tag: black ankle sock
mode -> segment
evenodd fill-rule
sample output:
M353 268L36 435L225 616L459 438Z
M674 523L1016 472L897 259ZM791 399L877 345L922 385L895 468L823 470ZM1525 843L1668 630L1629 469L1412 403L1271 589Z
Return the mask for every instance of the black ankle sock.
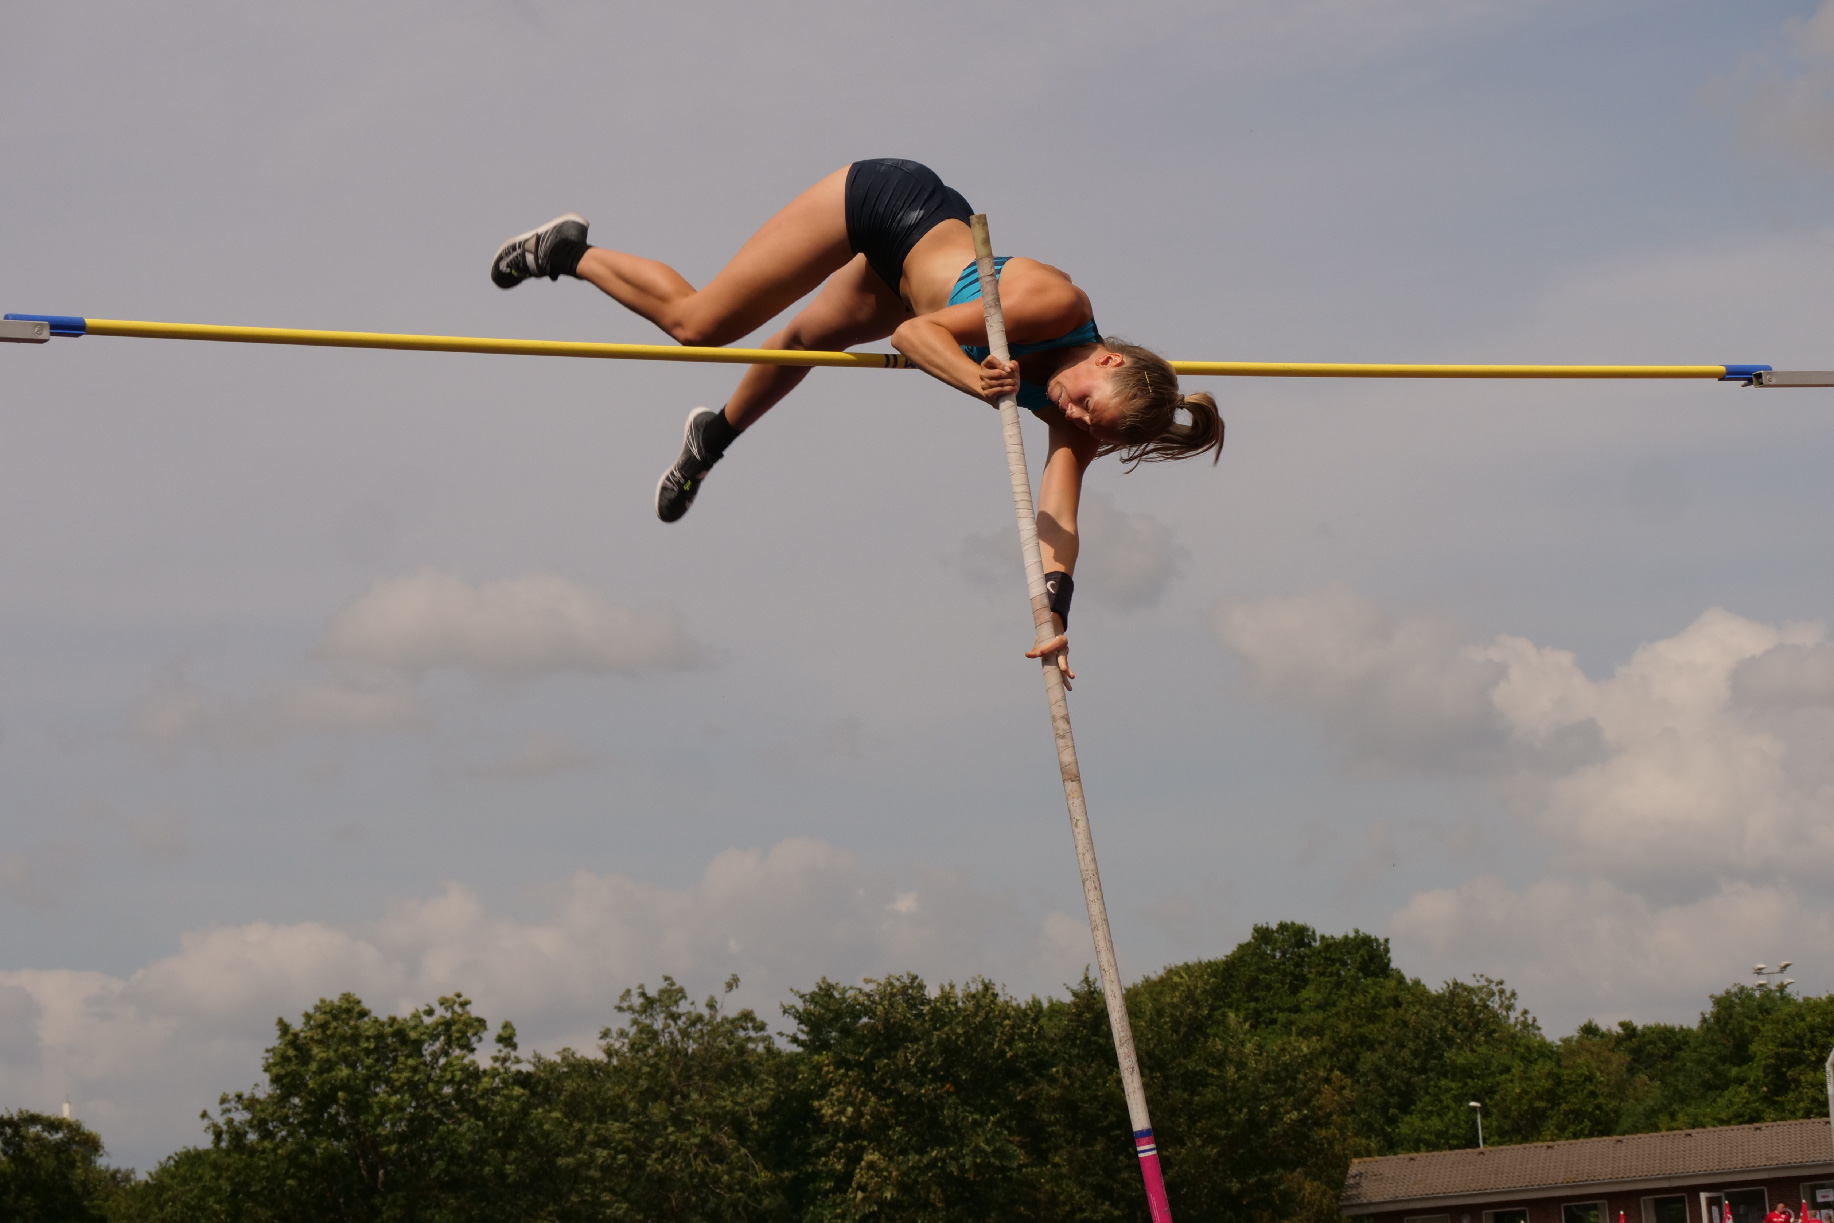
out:
M549 265L552 278L557 279L559 275L577 276L577 267L584 253L591 248L586 241L579 239L556 239L549 256Z
M731 443L740 435L740 430L730 423L723 409L715 412L701 428L700 442L704 453L710 459L720 457Z

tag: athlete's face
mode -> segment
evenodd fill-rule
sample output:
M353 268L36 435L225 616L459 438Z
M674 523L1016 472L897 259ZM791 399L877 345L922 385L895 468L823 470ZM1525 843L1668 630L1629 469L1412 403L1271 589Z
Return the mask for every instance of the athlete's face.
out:
M1102 441L1118 440L1124 412L1112 385L1112 373L1127 362L1121 355L1098 348L1090 357L1064 368L1047 384L1047 393L1069 422Z

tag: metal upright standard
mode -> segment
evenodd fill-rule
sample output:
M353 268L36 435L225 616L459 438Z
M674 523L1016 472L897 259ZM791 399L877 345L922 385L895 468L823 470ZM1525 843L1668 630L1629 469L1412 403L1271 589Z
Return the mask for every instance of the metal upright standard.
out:
M1061 774L1091 929L1128 1111L1153 1223L1170 1223L1171 1218L1105 906L1068 711L1064 679L1053 656L1041 660ZM1038 645L1056 636L1045 583L1016 395L1008 393L1000 398L999 408L1022 554ZM1010 360L986 216L977 213L971 220L990 351L1004 362Z

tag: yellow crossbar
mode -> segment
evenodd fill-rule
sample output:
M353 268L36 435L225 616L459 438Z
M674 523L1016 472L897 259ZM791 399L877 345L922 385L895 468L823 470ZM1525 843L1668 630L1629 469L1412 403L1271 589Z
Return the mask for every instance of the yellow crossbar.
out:
M914 368L900 354L776 350L560 341L166 323L88 318L86 334L247 343L420 351L725 363L868 368Z
M901 354L650 345L189 324L88 318L86 334L168 339L419 351L877 369L909 369L915 367ZM1177 373L1194 376L1437 379L1720 379L1728 373L1725 365L1648 365L1402 364L1173 361Z
M1181 375L1263 377L1447 379L1720 379L1728 373L1725 365L1546 365L1524 364L1385 364L1173 361L1171 366Z

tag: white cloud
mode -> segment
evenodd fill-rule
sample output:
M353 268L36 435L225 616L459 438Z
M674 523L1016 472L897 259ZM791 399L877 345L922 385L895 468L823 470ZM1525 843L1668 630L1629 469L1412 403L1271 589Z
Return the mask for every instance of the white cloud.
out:
M566 672L632 676L705 664L708 653L671 611L624 608L564 577L542 573L476 584L431 568L401 578L383 578L332 618L318 645L318 673L274 683L248 695L213 692L194 682L183 662L170 665L134 710L131 727L138 738L166 749L195 745L223 748L261 747L298 735L352 735L416 729L431 723L433 712L419 685L429 671L450 667L492 681L523 680ZM583 761L557 758L504 763L525 773L557 770Z
M1823 166L1834 164L1834 0L1827 0L1811 16L1786 23L1784 44L1775 51L1747 53L1732 73L1709 84L1704 94L1710 102L1730 108L1739 117L1743 138L1782 157L1806 157Z
M1109 494L1089 490L1081 500L1078 516L1077 604L1131 610L1155 604L1181 572L1190 555L1170 527L1149 513L1123 511ZM952 563L970 582L991 589L1023 592L1023 577L1016 531L1011 529L966 536Z
M387 674L322 676L269 686L253 694L238 696L211 692L194 682L182 664L169 667L133 711L132 728L140 739L168 749L192 743L221 748L266 746L294 734L359 734L417 728L426 722L428 713L417 690L406 678Z
M1353 0L1314 0L1305 4L1265 0L1220 5L1171 0L1139 8L1135 19L1149 28L1169 15L1177 16L1163 28L1190 31L1194 20L1207 32L1202 40L1171 40L1201 46L1203 53L1200 70L1236 84L1248 79L1282 76L1326 67L1339 72L1369 61L1414 52L1432 43L1521 24L1543 9L1560 7L1566 0L1517 0L1512 4L1488 0L1405 0L1376 7ZM1095 50L1105 50L1110 57L1125 50L1100 37L1100 18L1107 10L1091 6L1086 19L1070 20L1058 36ZM1167 51L1176 47L1152 43L1151 65L1165 65ZM1046 42L1044 52L1061 57L1064 52Z
M546 733L531 737L516 750L503 757L480 766L471 771L474 776L498 779L524 779L549 776L591 766L600 760L599 755L584 748L566 734Z
M1636 998L1699 999L1701 990L1726 983L1740 961L1780 946L1806 960L1814 947L1834 953L1834 911L1818 884L1834 862L1834 653L1820 625L1758 623L1716 607L1674 636L1644 644L1606 679L1587 677L1572 653L1504 635L1485 645L1462 644L1443 624L1390 618L1347 591L1224 607L1217 620L1219 639L1243 658L1260 696L1312 715L1361 759L1416 768L1482 768L1493 777L1511 809L1554 851L1559 874L1519 888L1491 877L1418 893L1394 918L1394 934L1449 970L1505 971L1521 987L1547 985L1549 997L1628 1004Z
M1086 926L1065 913L1024 916L1009 902L948 876L893 877L863 868L850 854L818 840L790 839L768 849L727 849L687 887L671 888L625 876L580 871L557 885L546 917L528 920L492 913L474 891L453 882L438 896L395 903L376 921L345 926L316 922L217 926L184 934L176 952L125 976L66 970L0 971L0 1097L50 1110L67 1096L119 1151L159 1153L197 1136L195 1116L220 1093L253 1082L276 1016L293 1017L320 997L351 990L385 1013L462 991L492 1020L513 1019L529 1046L590 1045L622 989L669 974L704 990L736 971L745 983L737 1000L776 1020L775 1003L825 973L843 981L908 968L942 979L982 971L1023 990L1049 990L1077 978L1091 957Z
M1681 893L1670 903L1656 902L1604 880L1544 879L1517 890L1494 878L1478 878L1455 887L1419 892L1392 918L1390 931L1400 944L1453 971L1472 965L1504 965L1510 982L1529 996L1571 1002L1580 997L1601 1017L1633 1015L1645 1021L1664 1009L1677 1019L1744 974L1753 958L1780 953L1804 963L1834 955L1834 913L1784 884L1725 883L1693 899Z
M1622 882L1652 877L1693 886L1727 874L1745 877L1779 871L1804 878L1834 863L1834 786L1830 786L1827 731L1834 709L1823 630L1817 625L1768 626L1713 608L1676 636L1644 645L1607 680L1586 677L1572 653L1504 635L1483 646L1463 644L1441 623L1390 618L1348 591L1226 606L1217 615L1218 638L1247 662L1258 695L1315 716L1364 760L1415 767L1483 767L1504 782L1514 805L1572 859Z
M1214 622L1220 642L1246 662L1255 693L1271 702L1312 714L1341 739L1359 761L1395 766L1443 766L1496 756L1505 733L1489 693L1504 679L1505 667L1479 650L1459 644L1452 626L1423 619L1397 620L1344 588L1293 597L1224 604Z
M144 858L170 862L184 857L190 846L189 818L183 812L167 811L128 821L126 828L130 841Z
M428 569L403 577L378 579L367 593L334 616L319 649L324 658L417 674L445 666L497 678L515 679L565 672L638 674L693 666L705 660L705 653L672 612L624 608L561 576L542 573L474 585L451 573Z
M0 890L19 903L36 908L48 908L55 904L55 890L44 877L44 865L20 851L13 851L0 858Z
M1107 493L1092 491L1086 493L1079 506L1078 521L1081 547L1078 566L1078 596L1096 604L1123 609L1146 607L1158 602L1190 556L1171 528L1149 513L1123 511Z
M1747 664L1762 664L1773 651L1810 644L1822 634L1819 626L1765 626L1714 608L1677 636L1642 646L1608 681L1592 682L1562 652L1540 651L1520 639L1500 639L1492 651L1510 658L1510 676L1493 694L1517 735L1539 739L1588 720L1600 728L1605 756L1582 767L1537 777L1529 799L1541 823L1572 855L1624 880L1660 876L1697 886L1712 878L1783 872L1802 878L1834 864L1834 791L1818 780L1829 740L1802 734L1801 718L1777 718L1734 699L1734 678Z
M0 891L16 902L33 908L50 909L57 906L60 895L78 884L84 865L95 855L96 847L80 837L66 837L34 845L24 850L13 850L0 857Z

